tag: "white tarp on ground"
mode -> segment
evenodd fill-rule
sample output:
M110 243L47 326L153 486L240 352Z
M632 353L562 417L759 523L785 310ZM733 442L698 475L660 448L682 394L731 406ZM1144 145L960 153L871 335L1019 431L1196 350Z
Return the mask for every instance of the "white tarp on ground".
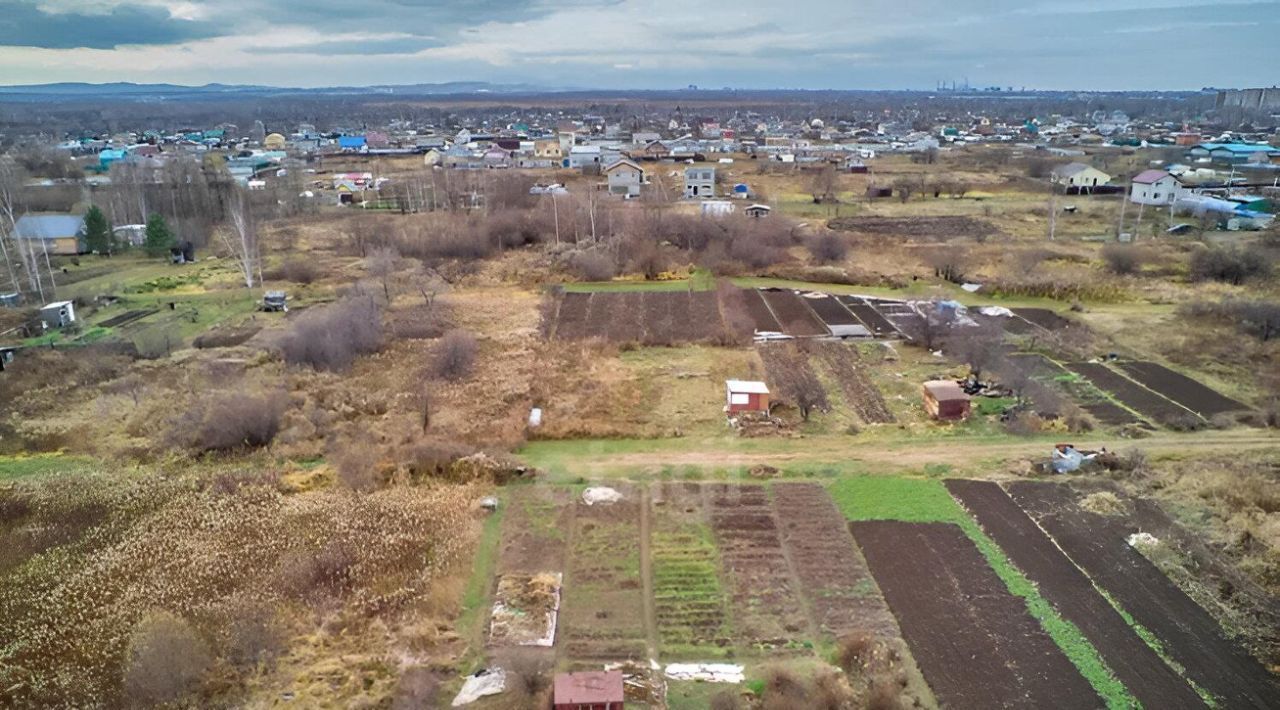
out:
M715 663L671 663L666 666L665 673L666 677L673 680L699 680L708 682L729 683L739 684L743 682L744 678L743 666L737 664Z
M502 693L505 689L505 672L502 668L483 669L473 675L468 677L458 694L453 700L451 706L458 707L472 703L482 697Z
M1131 534L1127 539L1128 544L1132 547L1140 549L1153 547L1159 544L1159 539L1149 533L1143 532Z
M617 502L621 500L622 496L617 490L607 487L588 487L584 491L582 496L584 503L588 505L602 504L609 504Z
M978 309L981 315L995 317L1012 317L1014 314L1010 309L998 306L986 306Z

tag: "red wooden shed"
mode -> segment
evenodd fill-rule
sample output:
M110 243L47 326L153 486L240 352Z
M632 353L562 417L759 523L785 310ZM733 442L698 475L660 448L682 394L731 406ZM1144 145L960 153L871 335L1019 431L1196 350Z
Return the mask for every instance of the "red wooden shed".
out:
M765 383L757 381L726 380L726 404L725 411L729 413L748 411L768 412L770 403L770 393Z
M970 412L970 398L956 382L947 380L926 381L922 388L924 405L930 416L937 420L950 421L966 419Z
M554 687L553 706L555 710L623 710L624 700L623 676L621 671L586 671L588 672L560 673L555 676Z

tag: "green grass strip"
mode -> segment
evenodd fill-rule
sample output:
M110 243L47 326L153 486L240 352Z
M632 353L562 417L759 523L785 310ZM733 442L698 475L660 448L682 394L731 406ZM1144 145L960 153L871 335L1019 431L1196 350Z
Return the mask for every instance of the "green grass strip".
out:
M483 632L483 624L488 618L488 605L489 591L496 567L501 530L502 512L508 500L507 496L501 496L498 508L484 520L477 543L472 573L463 592L458 628L462 630L467 637L475 641L472 645L475 653L482 654L484 645L481 639Z
M1095 648L1075 625L1061 617L1051 604L1040 595L1037 588L1008 559L994 541L990 539L953 499L939 480L880 477L850 477L837 480L831 487L832 498L846 517L852 520L894 520L910 522L944 522L958 525L975 544L1011 593L1023 599L1029 611L1110 708L1140 708L1138 701L1116 677Z

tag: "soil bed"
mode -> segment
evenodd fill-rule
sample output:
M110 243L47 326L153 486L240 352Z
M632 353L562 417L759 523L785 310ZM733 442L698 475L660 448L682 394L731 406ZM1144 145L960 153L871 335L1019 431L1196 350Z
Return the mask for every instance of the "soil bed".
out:
M1012 310L1016 316L1050 331L1064 330L1070 328L1080 327L1080 324L1049 309L1041 308L1013 308Z
M844 306L834 297L829 296L821 298L802 297L802 299L826 325L863 325L860 321Z
M865 301L855 296L841 296L837 298L875 335L888 337L897 334L896 329L893 324L881 315L878 311Z
M925 677L942 706L958 708L1098 708L1104 703L1094 690L1028 612L1022 600L1011 594L973 543L958 526L945 523L912 523L893 521L861 521L849 525Z
M972 514L983 529L1008 555L1010 559L1038 588L1040 592L1066 620L1075 624L1094 646L1116 675L1146 708L1181 708L1206 707L1204 703L1189 685L1152 650L1094 587L1091 582L995 482L968 480L948 480L945 486Z
M785 290L764 290L760 292L781 325L784 333L794 336L813 336L828 335L829 331L805 304L801 298L791 291Z
M871 381L866 372L866 365L861 361L856 347L837 342L817 342L811 346L818 360L827 368L838 383L848 404L864 422L871 424L892 423L896 420L889 410L880 392Z
M803 648L798 642L807 636L807 624L778 533L777 523L773 516L767 491L763 486L747 485L712 484L706 487L712 526L720 551L722 563L730 582L730 599L736 639L755 650Z
M764 301L760 291L753 289L746 289L744 293L746 306L749 313L755 325L756 332L782 332L782 328Z
M1118 367L1139 383L1207 418L1218 414L1244 411L1250 409L1245 405L1223 395L1197 381L1154 362L1139 361L1117 363Z
M1081 509L1068 486L1047 483L1015 482L1009 485L1009 495L1050 535L1067 556L1137 621L1159 640L1168 656L1183 667L1186 677L1216 697L1225 708L1273 708L1275 698L1280 697L1280 687L1259 662L1226 637L1213 618L1171 582L1158 568L1125 542L1133 530L1109 518Z
M987 237L999 235L1000 231L986 221L964 216L937 216L933 217L847 217L830 220L828 225L831 229L877 235L887 235L902 236L918 239L942 241L960 237Z
M1200 417L1186 409L1098 363L1070 363L1065 366L1071 371L1086 378L1099 388L1109 393L1126 406L1155 421L1165 425L1181 426L1185 423L1202 421Z

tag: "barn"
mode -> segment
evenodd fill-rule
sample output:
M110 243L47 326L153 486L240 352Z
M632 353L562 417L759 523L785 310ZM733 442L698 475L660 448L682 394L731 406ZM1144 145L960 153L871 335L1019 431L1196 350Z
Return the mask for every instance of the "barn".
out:
M962 420L968 417L970 412L970 398L956 382L947 380L934 380L923 383L922 390L924 407L932 418L942 421L955 421Z
M768 412L770 404L770 393L765 383L757 381L726 380L726 404L725 411L731 413L749 411Z

